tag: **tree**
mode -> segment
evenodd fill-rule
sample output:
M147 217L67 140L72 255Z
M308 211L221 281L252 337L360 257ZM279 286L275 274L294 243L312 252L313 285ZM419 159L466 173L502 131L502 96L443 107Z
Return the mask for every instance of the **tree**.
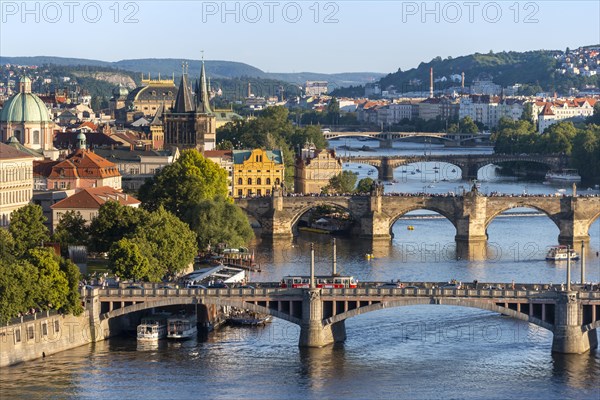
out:
M110 250L111 245L126 236L131 234L136 230L138 225L147 217L147 213L142 209L135 208L122 205L115 201L108 201L101 206L97 215L92 221L89 228L90 236L90 246L94 251L101 252L106 252Z
M81 280L81 274L78 267L70 260L63 258L60 261L60 270L64 273L68 283L68 292L65 306L63 307L63 311L70 314L79 315L83 312L83 308L81 304L81 299L79 291L79 283Z
M54 241L59 243L61 247L61 252L64 256L68 255L68 247L71 245L87 245L89 238L89 230L86 224L86 221L78 211L68 211L61 217L57 226L54 231L53 238Z
M18 314L38 305L34 301L34 294L37 290L37 269L25 260L19 260L15 262L8 262L0 259L0 324L7 323L10 319L18 316Z
M587 123L590 124L600 125L600 101L596 101L594 108L593 115L587 118Z
M237 247L243 245L253 238L254 234L247 217L241 209L237 206L228 202L222 201L206 200L192 206L187 210L184 220L188 223L197 236L197 240L199 248L206 248L208 244L225 243L231 247Z
M368 178L364 178L359 181L355 191L358 193L368 193L372 190L374 183L373 179L366 177Z
M14 249L15 243L13 238L9 231L4 229L0 229L0 261L4 260L5 261L10 262L14 260Z
M329 184L324 188L327 192L332 191L338 193L349 193L353 192L356 184L357 178L353 172L349 171L343 171L329 179Z
M475 122L468 116L466 116L460 121L459 128L459 132L462 133L469 133L473 134L479 132L479 128Z
M137 228L133 236L137 243L144 241L151 243L152 257L157 261L159 266L163 270L162 275L168 274L173 275L184 270L192 263L197 252L196 235L187 224L183 222L175 216L167 211L161 206L158 210L150 214L148 218Z
M17 257L21 256L31 249L49 240L49 229L43 224L48 220L43 215L42 209L39 205L29 204L15 211L11 215L11 219L9 227L9 231L13 238L14 242L14 252Z
M531 103L525 103L523 109L520 119L526 121L533 121L533 108Z
M146 209L151 211L156 210L161 206L172 213L181 218L189 206L207 199L214 199L219 197L226 198L228 194L227 173L217 164L205 158L195 149L183 151L179 159L174 163L165 167L157 174L140 188L139 199L143 202Z
M37 289L34 296L35 302L41 310L56 309L60 309L69 305L69 283L65 274L60 268L60 257L57 256L52 248L34 248L27 251L26 258L38 270L37 281Z
M112 272L120 278L137 280L158 281L164 276L159 271L153 270L150 260L146 255L149 246L140 245L138 241L126 238L123 238L112 245L110 250L109 265Z

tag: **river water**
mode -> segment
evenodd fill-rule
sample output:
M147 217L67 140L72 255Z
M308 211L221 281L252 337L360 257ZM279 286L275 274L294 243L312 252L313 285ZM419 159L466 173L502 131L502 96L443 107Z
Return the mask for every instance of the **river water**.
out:
M600 399L600 354L596 351L581 355L552 355L551 350L552 334L544 329L482 310L447 306L411 306L373 312L346 320L348 340L342 345L306 350L297 348L299 328L279 319L265 327L249 328L224 327L201 338L179 343L162 341L155 346L139 346L134 337L120 337L0 370L0 398L176 399L199 398L231 399L254 398L309 399L333 398L376 399L406 398L411 399L495 399L518 398L543 399ZM392 242L384 245L361 240L339 238L337 242L338 270L364 281L385 281L390 279L438 281L458 280L473 281L563 283L566 275L565 264L544 261L547 246L557 244L558 228L545 215L531 215L533 210L515 210L527 212L517 217L498 217L490 224L488 260L479 261L457 260L454 248L455 229L450 222L419 210L395 223ZM303 233L290 242L268 243L258 239L252 244L263 272L250 274L253 281L274 281L288 274L307 274L309 269L309 245L314 241L317 273L329 273L332 262L330 236ZM451 174L453 166L423 164L395 170L397 183L385 186L386 191L419 192L459 192L470 185L440 172ZM550 193L569 188L496 176L493 166L480 172L481 191L511 193ZM587 281L600 281L600 219L590 227L591 242L587 250ZM404 148L391 151L418 154L424 145L403 144ZM348 165L362 177L369 176L369 166ZM573 277L579 281L579 262L574 262ZM445 150L434 147L429 151L456 153L457 149ZM418 168L428 174L410 174L410 168ZM367 261L365 253L373 253L375 258Z

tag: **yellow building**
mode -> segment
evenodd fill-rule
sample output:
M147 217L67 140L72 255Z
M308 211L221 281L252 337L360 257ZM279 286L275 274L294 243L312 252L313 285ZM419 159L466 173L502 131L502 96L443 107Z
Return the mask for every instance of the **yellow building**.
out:
M321 189L329 184L329 180L334 176L342 172L342 161L336 158L335 151L326 149L318 150L314 146L303 149L301 155L297 158L295 168L295 183L294 188L296 193L310 194L315 193L321 193Z
M280 186L284 180L285 169L282 152L278 150L269 151L260 149L252 150L233 150L233 183L232 192L235 197L270 195L274 187Z

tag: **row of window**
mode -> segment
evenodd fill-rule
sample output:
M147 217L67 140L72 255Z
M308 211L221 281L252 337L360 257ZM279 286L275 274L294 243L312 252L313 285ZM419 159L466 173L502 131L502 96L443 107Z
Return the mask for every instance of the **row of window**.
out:
M26 329L26 340L30 341L35 339L35 333L34 324L29 324ZM16 344L22 342L21 331L21 327L15 328L14 333L14 343ZM42 322L41 326L42 330L41 334L43 338L48 336L48 322ZM60 324L59 320L54 320L52 324L55 334L60 333Z
M238 197L246 196L250 196L250 197L255 195L260 196L262 196L262 191L261 189L257 189L255 193L252 189L248 189L245 191L242 189L238 189L237 192ZM271 190L266 188L265 192L265 196L266 194L267 196L271 194Z
M243 173L244 171L242 170L238 170L238 173ZM275 170L275 173L280 173L280 170ZM247 170L249 171L246 171L248 173L252 173L252 170ZM256 173L261 173L261 170L257 170ZM266 173L270 173L271 172L270 170L266 170Z
M29 180L32 178L32 166L31 162L27 163L22 163L13 162L9 163L4 163L4 166L2 170L0 170L0 182L6 183L9 182Z
M2 200L0 204L11 204L26 203L30 201L32 196L32 189L23 189L21 190L15 190L1 194L0 199Z
M255 182L256 185L262 185L262 180L261 178L257 178ZM251 178L247 178L247 185L253 185L253 179ZM271 180L270 178L266 178L265 183L265 185L271 185ZM238 185L243 185L243 178L238 178L238 182L237 180ZM280 185L280 179L276 177L275 181L275 185Z

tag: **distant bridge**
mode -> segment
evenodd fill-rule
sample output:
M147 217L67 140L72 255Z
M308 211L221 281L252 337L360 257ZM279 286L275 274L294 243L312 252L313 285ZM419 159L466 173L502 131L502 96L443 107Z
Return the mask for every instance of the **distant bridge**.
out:
M484 196L475 190L457 196L431 195L384 195L379 191L374 191L370 195L306 196L282 196L279 190L274 190L271 197L245 198L235 199L236 204L261 225L263 236L288 239L292 237L295 224L308 211L322 205L333 206L348 211L354 222L352 234L357 236L377 240L390 240L393 224L402 216L414 210L427 210L436 212L448 219L456 229L457 252L461 258L478 259L484 258L487 240L487 228L494 218L505 211L515 208L524 207L533 208L547 215L559 230L558 242L574 246L590 241L589 230L593 222L600 217L600 197L574 196Z
M564 155L512 154L488 154L474 155L451 154L447 155L400 156L344 156L338 157L345 163L352 163L367 164L375 167L378 171L379 175L379 179L387 181L393 180L393 173L395 168L421 162L430 162L447 163L457 167L461 170L462 175L462 179L477 179L477 174L480 168L492 164L499 164L507 162L525 162L541 164L551 169L560 169L568 166L570 158ZM434 171L429 171L431 175Z
M274 316L300 326L299 346L318 347L346 340L345 320L365 313L393 307L428 304L446 305L479 308L529 322L553 332L553 351L563 353L582 353L597 346L596 330L600 325L600 292L587 291L580 287L567 291L559 291L546 287L540 290L529 284L516 284L513 290L510 284L494 285L505 289L455 288L439 288L440 283L426 282L413 283L416 288L390 289L378 288L375 283L362 283L358 289L282 289L275 283L261 283L267 288L242 289L85 289L84 298L94 313L99 324L121 316L158 307L192 304L204 308L229 306Z
M369 138L379 140L381 148L391 148L393 141L410 138L430 138L439 139L446 142L450 142L457 146L467 142L482 141L489 142L490 135L482 134L433 132L384 132L370 131L366 132L354 131L326 131L322 133L326 140L345 138Z

